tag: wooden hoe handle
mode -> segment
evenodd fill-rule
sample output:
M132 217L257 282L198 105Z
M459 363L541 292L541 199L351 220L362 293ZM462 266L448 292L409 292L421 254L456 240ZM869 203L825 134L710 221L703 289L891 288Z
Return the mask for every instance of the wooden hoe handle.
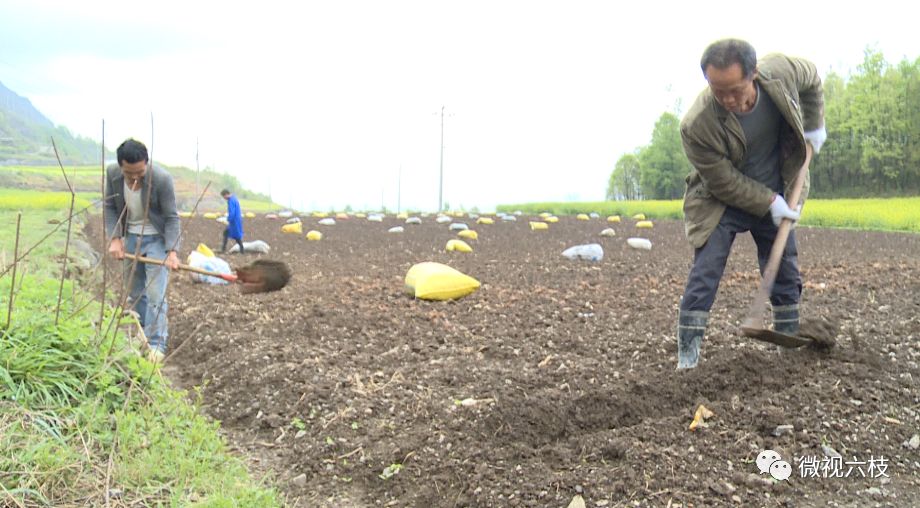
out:
M237 282L237 276L232 274L223 274L202 269L183 264L179 264L179 269L204 275L216 277L231 282ZM165 261L163 260L150 258L142 256L136 256L125 252L125 258L148 264L164 265Z
M779 266L793 223L792 219L784 218L779 226L767 263L764 269L763 276L759 289L749 310L743 326L750 328L762 328L762 315L776 278ZM806 141L806 153L804 162L799 170L793 185L792 192L787 201L792 208L797 207L813 152L812 145Z

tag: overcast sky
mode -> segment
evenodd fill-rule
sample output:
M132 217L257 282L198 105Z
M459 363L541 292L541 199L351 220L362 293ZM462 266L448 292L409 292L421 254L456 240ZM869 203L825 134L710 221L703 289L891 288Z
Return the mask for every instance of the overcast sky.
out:
M195 167L197 138L200 166L234 174L250 189L270 193L276 202L303 209L396 207L401 173L401 208L435 210L438 200L442 105L447 113L444 119L444 202L491 211L499 203L558 200L603 200L609 175L619 157L648 142L655 122L664 111L685 110L705 84L697 62L707 43L728 36L748 39L761 55L776 51L813 59L824 76L831 70L846 75L858 66L868 45L882 51L889 63L920 56L920 40L914 35L918 9L910 2L681 2L401 1L249 2L245 3L159 0L152 2L84 0L76 1L0 0L0 82L28 99L53 122L99 141L104 118L109 149L131 136L150 144L153 114L153 158L168 164Z

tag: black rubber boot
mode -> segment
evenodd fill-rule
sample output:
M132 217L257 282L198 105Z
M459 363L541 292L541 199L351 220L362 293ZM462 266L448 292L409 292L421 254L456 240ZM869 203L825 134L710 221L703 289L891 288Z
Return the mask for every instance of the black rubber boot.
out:
M800 308L798 304L779 306L773 306L773 313L774 331L787 335L794 336L798 335L800 320Z
M680 310L678 320L678 369L696 368L699 359L701 344L704 336L708 321L709 313L706 311L686 311Z

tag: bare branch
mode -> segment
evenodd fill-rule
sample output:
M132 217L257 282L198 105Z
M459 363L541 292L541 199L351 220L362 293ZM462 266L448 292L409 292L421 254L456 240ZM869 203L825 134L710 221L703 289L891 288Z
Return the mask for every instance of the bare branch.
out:
M8 307L7 319L5 328L8 330L11 324L11 317L14 301L15 291L17 258L20 238L20 226L22 213L18 211L17 218L16 235L15 239L14 254L13 270Z

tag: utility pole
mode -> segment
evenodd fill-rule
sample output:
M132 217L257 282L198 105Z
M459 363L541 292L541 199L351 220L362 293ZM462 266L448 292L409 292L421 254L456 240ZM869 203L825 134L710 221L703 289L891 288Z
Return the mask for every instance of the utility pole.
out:
M444 144L444 114L445 106L442 105L441 112L441 132L440 155L440 169L439 188L438 213L442 212L443 202L443 166Z
M199 176L200 172L199 157L199 140L196 136L196 173L195 188L195 192L196 200L199 192Z

